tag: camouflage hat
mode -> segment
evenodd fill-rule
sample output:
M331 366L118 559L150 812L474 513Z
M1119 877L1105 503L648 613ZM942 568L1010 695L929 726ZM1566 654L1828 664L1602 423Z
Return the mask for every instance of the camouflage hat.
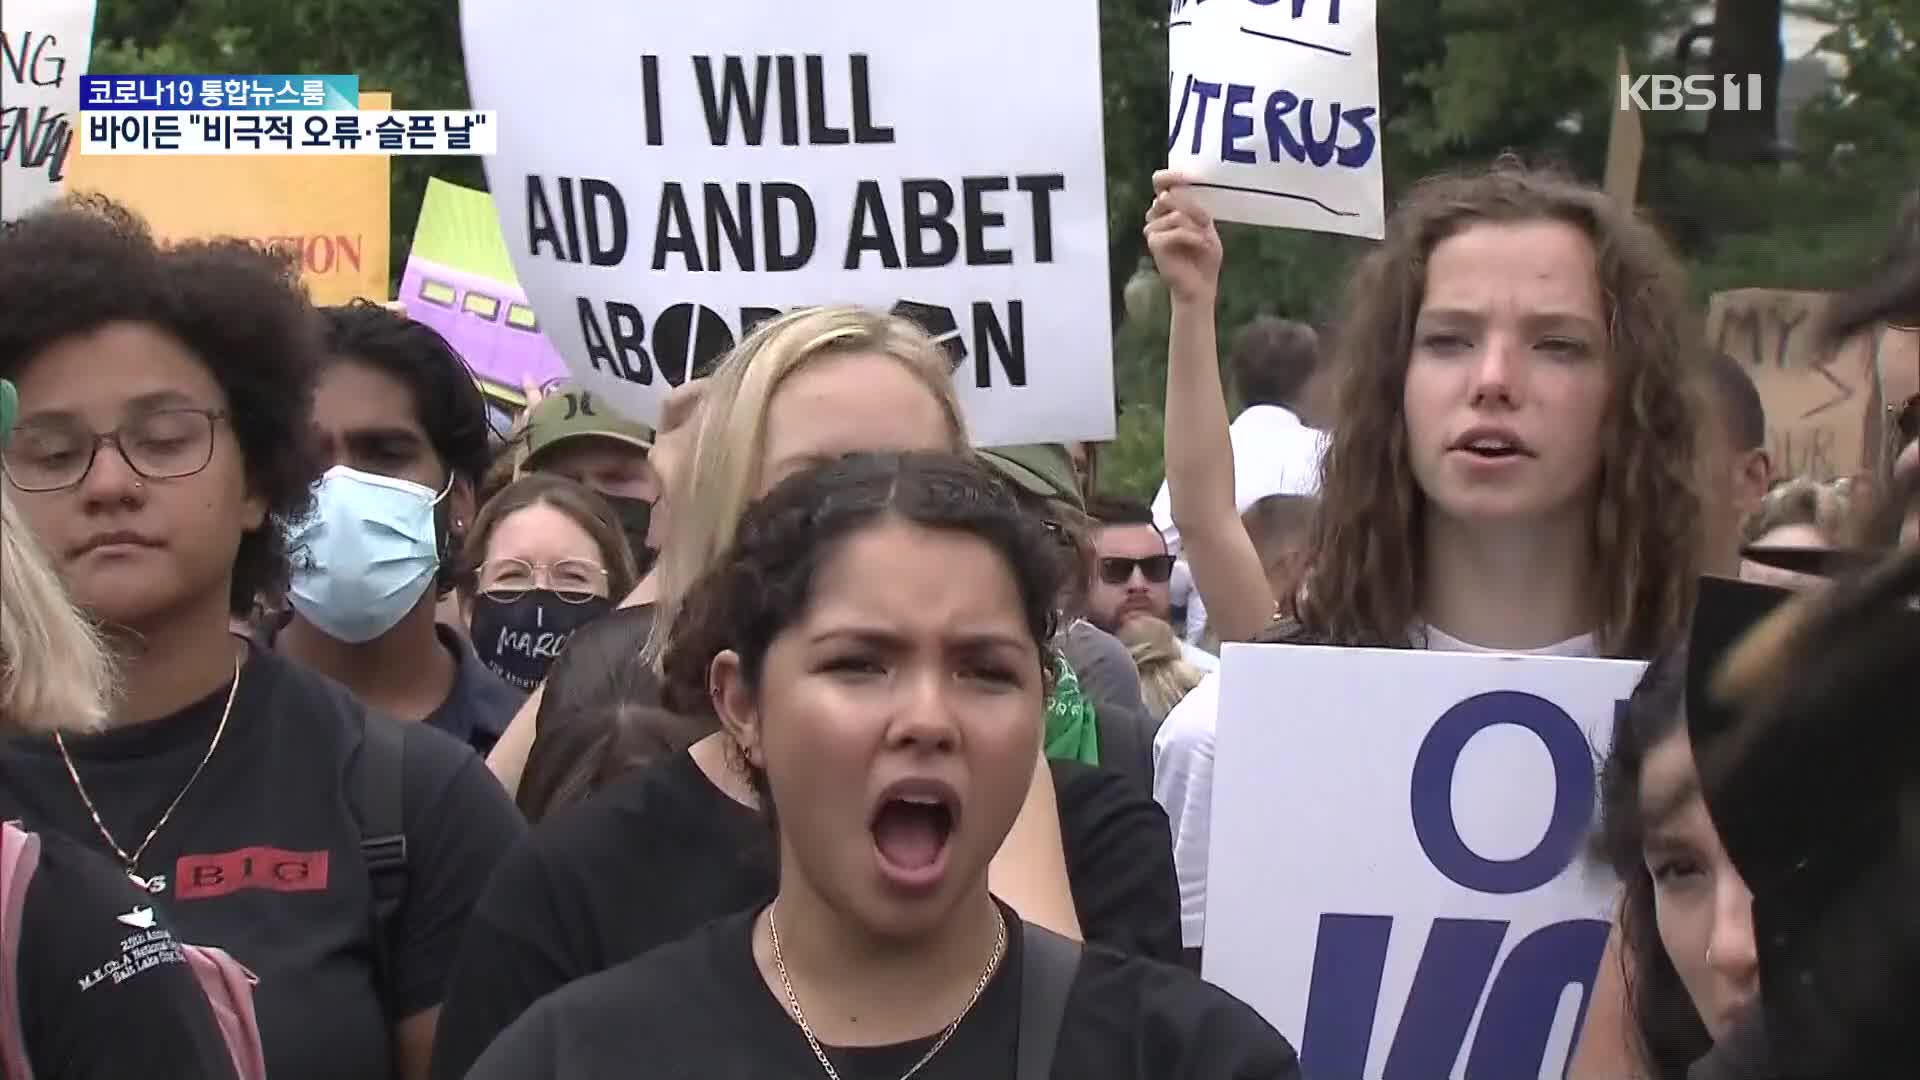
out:
M1085 505L1070 454L1062 444L1028 444L978 450L980 458L998 473L1024 491L1042 498L1062 501L1084 511Z
M538 458L555 447L591 438L612 440L643 450L650 450L654 442L654 430L617 413L607 401L574 383L564 383L549 391L533 409L525 428L528 468L536 468Z

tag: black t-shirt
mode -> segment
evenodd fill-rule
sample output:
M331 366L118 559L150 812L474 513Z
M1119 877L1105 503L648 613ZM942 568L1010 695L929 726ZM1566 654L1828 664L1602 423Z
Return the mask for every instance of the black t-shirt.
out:
M751 953L755 909L726 917L675 943L547 996L503 1034L470 1074L472 1080L639 1078L646 1080L754 1080L825 1075L803 1034L759 972ZM1089 946L1069 993L1050 1076L1064 1080L1284 1080L1300 1076L1296 1056L1288 1042L1249 1007L1182 969ZM1017 916L1003 908L1009 922L1008 950L993 978L946 1045L915 1075L920 1080L979 1080L1013 1077L1020 1018L1021 944ZM936 1042L938 1033L907 1043L876 1047L824 1049L842 1080L896 1080Z
M528 697L488 668L471 643L455 629L439 622L434 626L437 642L452 655L456 666L454 683L446 699L423 719L425 723L471 746L483 758L490 753ZM291 610L256 634L253 639L266 650L276 650L279 634L293 620Z
M141 1076L216 1079L234 1076L231 1059L205 995L168 929L157 921L151 903L111 862L56 833L42 833L40 860L25 895L16 969L20 1025L27 1057L37 1080L113 1080Z
M455 658L457 671L454 686L442 705L424 719L426 723L465 742L483 757L489 754L528 696L508 683L486 666L470 642L453 629L436 623L436 633L440 642Z
M467 917L497 862L525 828L508 797L472 750L425 724L403 724L402 824L409 848L408 889L393 936L393 968L384 987L376 984L371 884L360 847L356 761L367 725L398 723L372 713L336 683L255 646L243 670L224 740L140 861L138 870L156 884L151 901L181 940L224 948L259 977L255 1000L269 1070L275 1080L391 1076L393 1023L440 1004ZM67 741L80 775L115 839L130 850L141 842L202 760L227 701L227 686L167 719ZM0 817L21 817L107 852L51 740L35 738L0 746Z
M770 833L762 818L715 787L689 755L682 753L627 775L586 802L548 818L505 860L473 914L438 1027L433 1074L436 1080L458 1080L496 1037L537 1000L566 984L625 962L722 916L764 905L777 888ZM1177 884L1173 875L1170 830L1163 810L1120 775L1070 762L1052 762L1069 880L1086 940L1173 962L1180 957Z

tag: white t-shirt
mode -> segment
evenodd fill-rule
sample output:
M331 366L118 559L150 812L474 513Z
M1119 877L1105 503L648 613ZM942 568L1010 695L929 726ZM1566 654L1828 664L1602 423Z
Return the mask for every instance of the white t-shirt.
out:
M1200 948L1203 944L1211 815L1211 788L1219 705L1219 674L1210 674L1177 704L1160 727L1153 744L1155 798L1169 815L1181 902L1182 940L1185 948ZM1544 656L1595 657L1595 639L1591 633L1532 650L1502 650L1476 646L1427 626L1415 639L1423 637L1429 650Z
M1273 495L1315 495L1320 489L1320 462L1329 436L1304 424L1294 412L1278 405L1255 405L1242 412L1229 426L1235 474L1235 499L1238 512L1244 514L1263 498ZM1169 488L1164 480L1152 505L1154 522L1165 538L1170 553L1179 556L1182 550L1178 531L1172 520Z
M1183 659L1202 672L1211 673L1218 671L1220 661L1217 656L1187 641L1179 642Z

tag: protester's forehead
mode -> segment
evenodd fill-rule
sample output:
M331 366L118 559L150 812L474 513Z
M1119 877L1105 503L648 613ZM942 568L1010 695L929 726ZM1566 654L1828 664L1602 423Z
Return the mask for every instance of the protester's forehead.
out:
M1677 724L1650 746L1642 763L1640 779L1640 807L1642 818L1650 829L1671 820L1700 797L1698 774L1692 749L1684 727Z
M371 365L348 356L324 369L315 383L313 414L316 424L344 429L400 429L424 431L419 416L419 404L407 382Z
M1452 313L1480 313L1493 306L1512 305L1535 317L1583 321L1597 320L1600 308L1595 250L1589 237L1576 227L1561 222L1539 221L1514 223L1482 223L1466 227L1438 242L1428 257L1422 301L1423 318Z
M1128 555L1165 553L1165 541L1156 528L1150 524L1140 523L1103 525L1096 531L1096 546L1102 554Z
M959 529L935 529L885 516L840 540L819 564L810 590L811 602L802 621L811 635L851 627L896 632L1001 636L1032 645L1017 581L1004 556L982 537Z
M226 404L224 391L204 361L176 337L157 327L133 323L115 323L55 341L28 359L13 375L21 402L22 420L52 414L79 416L112 416L149 408L180 407L219 408Z

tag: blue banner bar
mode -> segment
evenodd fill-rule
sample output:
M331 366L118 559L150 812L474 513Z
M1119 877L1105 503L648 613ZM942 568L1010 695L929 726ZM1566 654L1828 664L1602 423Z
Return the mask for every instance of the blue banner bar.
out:
M85 75L81 77L80 107L82 111L301 111L357 110L359 87L357 75L263 75L241 76L190 75Z

